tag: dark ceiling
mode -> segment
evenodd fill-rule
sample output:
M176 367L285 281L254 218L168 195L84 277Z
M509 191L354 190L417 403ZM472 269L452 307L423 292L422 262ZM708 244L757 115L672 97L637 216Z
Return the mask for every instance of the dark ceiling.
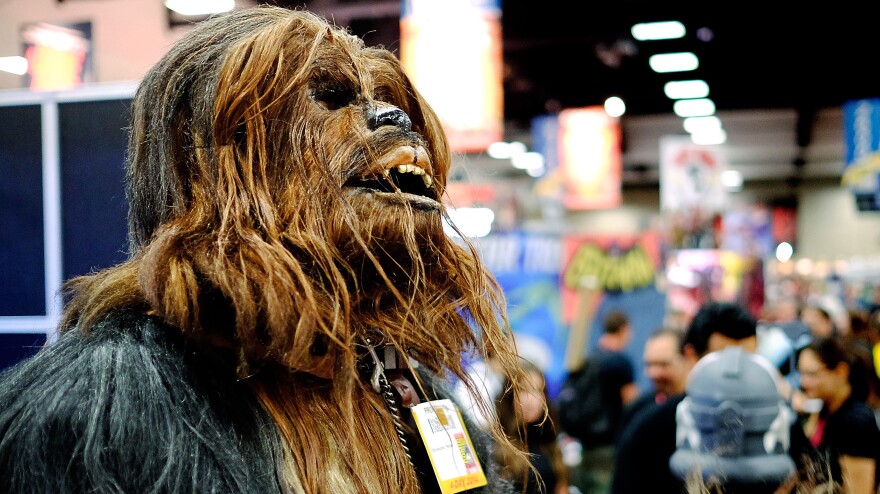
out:
M502 0L505 119L527 125L531 117L564 108L601 104L607 96L617 95L625 99L628 115L666 114L672 112L672 102L662 92L666 80L698 78L705 80L718 110L795 108L806 120L818 109L839 106L849 99L880 96L880 77L875 75L880 57L880 5L876 2L714 2L706 3L617 0L602 2L579 0ZM322 0L314 2L267 0L259 2L298 8L304 6L346 25L370 45L381 44L397 53L399 46L399 1ZM655 74L648 68L648 56L666 51L692 51L700 58L700 66L695 72L679 74ZM658 20L680 20L688 31L685 37L677 40L637 42L630 35L631 24Z

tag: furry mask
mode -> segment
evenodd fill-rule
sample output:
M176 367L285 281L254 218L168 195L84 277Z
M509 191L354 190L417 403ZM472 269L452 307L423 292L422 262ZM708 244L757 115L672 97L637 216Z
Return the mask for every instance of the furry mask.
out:
M439 120L405 74L398 60L385 49L365 47L361 40L307 12L258 6L203 21L176 44L144 77L133 100L127 170L131 256L125 263L69 282L62 331L87 331L115 311L126 310L157 316L204 349L234 356L230 364L274 419L286 443L282 478L301 492L381 492L399 484L402 493L419 491L385 404L359 371L366 342L393 347L404 362L417 362L416 385L429 397L418 377L424 371L444 379L449 371L461 379L488 414L493 404L482 402L462 363L467 352L491 353L514 384L520 373L499 287L469 244L452 241L443 231L443 197L451 156ZM512 448L497 423L490 430L501 448Z
M366 48L361 40L307 12L268 7L247 9L200 23L145 76L135 96L127 164L131 258L126 263L97 274L72 280L66 288L70 298L61 329L88 328L114 309L136 307L159 316L201 344L231 349L239 356L239 375L246 377L270 366L332 378L350 389L357 379L358 345L367 338L390 346L434 372L450 371L468 382L461 355L468 351L491 352L510 369L516 369L515 352L506 325L502 293L470 245L453 242L443 231L443 197L451 156L439 120L408 79L396 57L382 48Z

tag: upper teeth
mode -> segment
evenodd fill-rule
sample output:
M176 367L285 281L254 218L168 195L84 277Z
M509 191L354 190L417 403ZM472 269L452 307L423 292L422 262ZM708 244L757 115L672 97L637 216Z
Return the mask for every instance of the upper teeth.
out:
M425 170L413 164L402 164L396 166L398 173L410 173L421 176L422 179L426 187L431 188L433 181L430 175L425 172ZM388 175L390 171L390 169L385 170L385 174Z

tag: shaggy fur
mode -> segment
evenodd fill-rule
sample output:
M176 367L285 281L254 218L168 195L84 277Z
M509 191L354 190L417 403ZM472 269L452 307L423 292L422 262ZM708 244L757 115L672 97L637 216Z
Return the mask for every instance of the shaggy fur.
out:
M437 117L409 81L395 56L380 48L366 48L360 40L306 12L261 6L220 16L198 25L145 76L134 98L127 166L131 257L124 264L68 282L60 341L6 374L0 386L0 488L4 492L177 492L416 493L438 490L429 468L415 451L413 469L398 438L388 408L359 369L365 339L391 346L419 368L410 373L424 399L446 397L447 378L461 378L475 391L462 364L464 354L494 354L514 384L520 377L500 289L471 247L451 241L442 229L444 187L451 156ZM514 448L494 423L491 443L470 427L490 482L483 492L503 492L508 488L491 466L491 448ZM399 165L421 169L424 175L396 171Z

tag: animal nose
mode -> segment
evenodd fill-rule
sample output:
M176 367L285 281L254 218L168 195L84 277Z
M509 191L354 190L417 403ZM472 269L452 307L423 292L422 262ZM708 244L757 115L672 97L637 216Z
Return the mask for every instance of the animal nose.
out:
M368 124L371 130L375 130L383 126L394 126L407 132L411 131L412 124L410 119L407 114L396 106L389 105L376 108L372 108L368 114Z

